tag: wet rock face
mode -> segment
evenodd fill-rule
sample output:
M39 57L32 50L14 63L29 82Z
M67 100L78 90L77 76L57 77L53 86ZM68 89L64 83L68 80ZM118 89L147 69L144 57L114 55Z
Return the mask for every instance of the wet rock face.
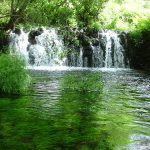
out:
M93 38L92 41L92 45L95 46L99 46L100 42L98 38Z
M86 67L92 67L92 63L93 65L92 61L93 53L93 49L92 45L96 44L94 45L98 45L99 44L97 39L96 38L94 39L93 37L93 39L89 37L88 33L89 34L88 32L87 34L85 30L84 32L80 33L78 38L79 38L81 46L83 47L83 57L82 55L83 59L83 66ZM93 44L93 40L94 42L94 44Z
M82 51L82 58L83 62L82 66L87 67L92 67L92 62L93 50L92 43L94 43L90 40L93 40L88 36L86 31L84 30L71 29L67 32L68 34L69 35L65 35L64 38L64 42L65 46L66 46L70 49L71 47L71 50L67 56L69 66L74 66L70 63L72 63L71 58L73 55L74 57L74 61L76 67L77 65L77 61L79 57L80 49L81 47ZM77 40L79 41L79 45L77 46L75 42ZM95 44L97 44L98 40L96 38L95 40ZM85 60L87 61L84 61Z
M32 30L29 34L28 40L32 45L33 43L33 45L37 43L35 37L40 35L44 32L43 31L41 28L37 30Z
M83 61L86 57L87 61L87 63L86 65L84 60L83 62L83 66L85 67L87 64L87 67L92 67L92 62L93 50L92 46L89 42L89 44L83 47Z
M135 69L150 70L150 44L149 46L150 40L150 31L143 31L141 34L141 38L138 40L136 40L130 36L130 33L128 36L128 50L130 61L130 67Z
M123 32L122 31L119 35L120 41L120 43L126 50L127 46L127 33Z
M97 38L98 36L99 30L95 29L90 29L88 30L89 29L85 30L87 36L91 38Z
M21 29L17 28L16 27L13 31L13 33L20 35L21 33Z
M8 49L7 48L9 44L9 35L8 34L4 34L6 33L2 30L0 30L0 53L3 52L5 53Z
M106 44L106 40L104 36L102 39L102 37L98 40L100 40L100 47L101 47L104 52L105 50Z

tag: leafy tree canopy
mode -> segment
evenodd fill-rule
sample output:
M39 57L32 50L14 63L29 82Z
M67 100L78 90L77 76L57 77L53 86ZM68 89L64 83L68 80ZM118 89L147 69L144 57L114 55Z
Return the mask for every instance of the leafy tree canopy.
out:
M0 8L1 13L0 18L0 24L5 23L5 27L7 31L7 29L12 29L15 25L21 23L25 24L25 23L37 25L41 25L68 26L78 26L83 27L88 26L92 23L91 22L96 20L99 13L102 7L104 2L107 0L56 0L7 0L3 0L0 4Z
M150 17L150 2L149 2L145 0L110 0L105 6L105 7L102 12L99 16L100 23L103 28L111 29L126 30L136 30L138 25L139 25L139 21L141 24L141 20L143 20L145 22L144 20L148 20Z
M135 30L141 21L142 20L148 20L150 17L150 4L148 0L41 0L0 0L0 26L6 30L13 29L16 25L23 24L23 26L27 25L36 26L42 25L43 26L65 27L66 26L77 27L84 28L82 27L95 28L105 28L109 29L130 30Z

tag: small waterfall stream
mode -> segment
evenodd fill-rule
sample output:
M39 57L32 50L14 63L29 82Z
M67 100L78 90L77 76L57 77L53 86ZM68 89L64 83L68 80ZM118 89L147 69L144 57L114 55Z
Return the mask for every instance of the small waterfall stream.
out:
M125 64L126 60L125 55L125 50L123 46L122 44L121 46L121 40L119 36L120 34L114 31L108 30L102 30L102 31L98 33L98 35L99 45L95 46L93 49L93 66L98 67L113 68L111 67L118 68L124 68L128 66Z
M56 29L52 29L42 28L43 29L38 29L26 32L22 29L21 29L17 34L15 30L10 33L10 44L11 52L15 52L19 54L24 56L28 65L39 66L66 66L89 67L87 66L94 67L117 68L124 68L128 67L128 61L125 54L125 49L123 45L120 37L120 33L116 32L117 31L106 30L102 30L98 32L96 40L99 41L95 44L91 42L88 48L84 47L81 43L78 49L78 50L74 47L68 48L72 50L67 51L68 47L63 43L65 43L62 35L59 35Z

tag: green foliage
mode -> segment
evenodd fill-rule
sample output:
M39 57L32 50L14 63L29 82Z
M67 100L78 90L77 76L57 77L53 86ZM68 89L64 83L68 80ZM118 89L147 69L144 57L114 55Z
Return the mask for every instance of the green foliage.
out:
M9 6L8 1L2 1L4 2L0 2L0 24L5 23L3 22L7 22L9 15L8 14Z
M18 56L16 56L5 54L1 54L0 57L0 80L1 78L0 85L0 92L4 93L13 94L20 94L24 92L29 84L30 80L29 76L26 69L25 68L25 63L23 59Z
M13 29L15 26L16 25L20 23L25 21L27 16L26 15L26 11L28 7L31 7L33 1L35 2L37 1L31 0L3 0L0 4L0 11L1 9L0 18L0 23L4 29L5 30Z
M137 28L136 30L141 31L139 32L146 31L150 31L150 17L147 18L145 19L146 18L142 19L141 19L138 21Z
M41 25L45 26L64 27L64 26L84 28L84 27L89 28L99 29L101 28L121 30L129 30L131 31L136 29L137 25L140 20L148 18L150 14L149 7L150 7L148 1L147 3L143 0L137 0L133 1L129 0L75 0L50 0L52 1L46 0L41 1L39 0L5 0L0 3L0 24L6 23L7 24L13 24L17 25L21 23L24 26L28 26L32 25L36 26Z
M0 53L3 52L8 52L8 35L2 30L0 30Z
M27 21L31 23L43 25L59 26L64 25L68 25L69 22L72 18L73 13L73 9L72 9L69 1L59 0L55 1L57 0L47 1L49 0L43 0L43 1L35 3L32 4L32 7L29 7L27 13ZM38 19L37 17L38 15Z
M150 13L149 9L145 8L144 1L142 0L134 0L136 1L126 0L121 1L115 0L110 0L105 6L105 7L100 15L99 13L99 19L101 23L103 28L121 30L129 30L131 31L136 30L137 26L141 20L149 18L150 14Z
M148 32L150 32L150 17L145 19L140 19L137 25L136 30L133 31L129 33L129 35L132 40L132 41L136 47L139 47L143 42L143 40L147 37L143 37L143 33Z
M76 1L75 4L75 8L76 12L75 12L78 25L78 26L82 28L85 27L91 28L91 25L98 20L98 16L101 11L101 10L103 6L103 4L108 0L82 0L80 1Z
M5 0L7 1L3 1L0 5L1 11L2 12L0 16L0 23L4 22L10 25L9 23L14 24L25 23L23 24L30 23L35 25L54 26L69 26L73 27L77 26L82 27L89 27L98 19L98 15L102 9L103 3L107 1L108 0L92 0L94 1L86 0L51 0L53 1L45 0L42 1L38 0Z

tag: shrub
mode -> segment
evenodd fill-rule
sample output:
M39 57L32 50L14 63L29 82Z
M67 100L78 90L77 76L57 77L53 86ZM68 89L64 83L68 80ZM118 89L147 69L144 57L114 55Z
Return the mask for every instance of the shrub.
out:
M22 94L27 88L30 82L30 78L28 72L25 68L25 62L20 56L4 54L1 54L0 57L0 91L1 93L10 94Z
M149 39L146 35L145 37L145 32L148 36L149 35L150 29L150 18L145 18L147 19L140 19L137 25L136 30L133 31L129 33L130 38L131 38L134 43L133 45L138 46L139 46L145 41Z

